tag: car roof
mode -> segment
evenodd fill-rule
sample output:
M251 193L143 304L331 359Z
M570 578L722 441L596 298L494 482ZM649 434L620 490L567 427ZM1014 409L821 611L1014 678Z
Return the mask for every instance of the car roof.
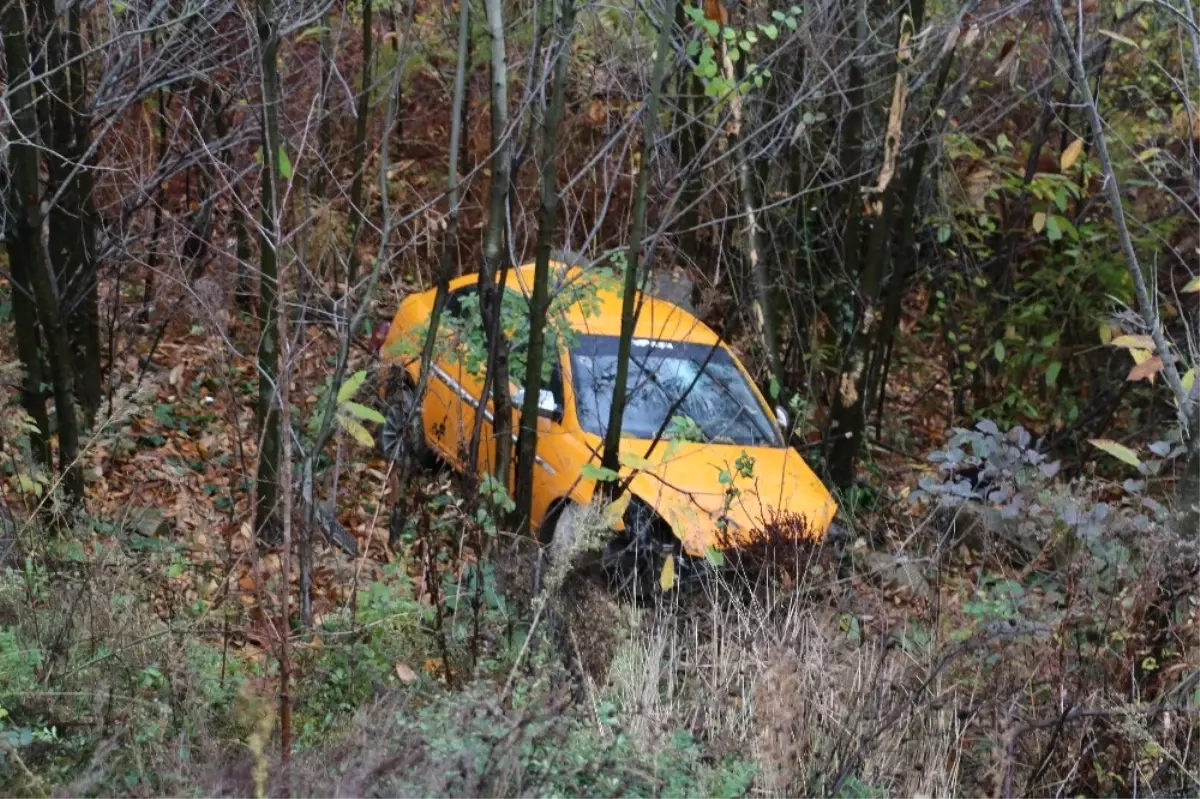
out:
M572 304L566 311L566 322L576 333L615 336L620 334L622 303L620 285L612 282L611 273L551 261L552 286L578 285L580 281L591 281L597 286L594 306L586 309L578 303ZM635 338L644 338L694 342L702 344L717 344L720 340L715 332L692 314L672 303L639 292L638 297L643 303L633 334ZM527 264L509 271L505 285L528 296L532 289L535 264ZM452 282L451 290L477 282L478 274L471 274Z

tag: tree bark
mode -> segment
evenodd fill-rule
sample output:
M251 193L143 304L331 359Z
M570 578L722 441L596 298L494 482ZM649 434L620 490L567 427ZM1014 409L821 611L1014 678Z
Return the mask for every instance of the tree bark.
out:
M766 349L774 388L772 400L777 400L783 388L783 377L776 317L773 307L771 287L764 258L765 252L759 208L759 181L756 166L747 154L748 146L736 146L742 137L743 115L742 100L739 90L735 88L730 98L731 114L733 121L732 132L729 137L729 148L734 152L742 211L746 226L743 249L749 265L756 298L752 311L757 333L761 336ZM725 40L716 43L721 55L725 77L730 86L736 87L739 80Z
M451 135L448 152L449 160L446 192L448 209L446 227L436 280L434 307L430 317L429 330L422 349L419 384L417 388L418 403L424 392L427 373L436 341L438 328L457 254L458 225L460 212L460 196L459 171L460 143L466 118L463 110L466 99L470 41L470 0L460 0L460 11L454 96L451 114Z
M11 89L8 102L13 121L8 160L10 172L6 202L9 221L6 227L6 246L11 276L14 325L18 355L24 371L20 394L22 406L37 426L37 431L30 436L34 458L44 465L50 466L49 423L43 391L42 351L32 276L41 271L39 193L38 180L40 159L37 146L38 126L33 94L30 88L31 71L26 36L28 25L22 3L10 0L4 8L3 27L5 70Z
M328 8L321 17L320 50L321 73L318 103L319 120L318 125L317 163L313 183L313 195L321 199L327 199L327 183L329 178L333 176L331 163L332 141L331 119L328 108L329 94L333 72L333 53L330 32L331 14ZM318 266L318 274L323 274L324 259Z
M545 331L549 302L549 263L557 219L557 195L556 162L559 151L559 133L565 101L566 84L575 11L574 0L562 0L557 49L554 65L552 94L544 121L539 158L539 169L541 181L538 237L535 248L535 270L529 306L529 333L523 403L517 447L517 474L515 496L517 535L528 535L532 507L533 489L533 471L536 457L540 394L542 386L543 357L546 341Z
M140 313L144 319L148 319L154 296L154 290L160 255L159 249L164 221L164 206L170 199L159 183L151 193L152 202L155 198L150 242L144 278ZM172 95L160 87L156 92L158 117L157 136L156 171L162 168L168 153L168 131L169 111Z
M859 274L863 202L860 191L863 163L862 142L864 91L863 56L859 52L866 40L865 0L860 0L854 7L856 33L852 43L854 53L850 59L847 96L848 109L843 129L842 160L849 178L845 193L847 216L842 245L842 264L845 274L853 278ZM846 488L853 483L856 459L861 442L861 403L855 392L865 368L865 353L855 350L853 339L848 337L843 343L843 365L839 371L831 417L831 428L826 438L830 441L827 459L830 477L837 487ZM855 326L863 323L856 312Z
M257 23L261 54L263 101L261 204L259 326L260 334L257 353L259 376L257 415L260 443L257 477L256 532L266 541L277 541L279 532L278 497L278 471L281 437L278 392L280 342L278 338L277 302L278 282L278 172L280 137L279 107L281 90L277 64L279 41L277 12L273 0L258 0Z
M662 86L666 73L672 24L670 7L666 6L659 24L660 30L646 111L643 120L643 140L642 155L636 185L622 300L622 310L616 374L608 423L605 433L602 466L613 471L619 468L619 452L628 378L628 365L635 322L635 299L638 283L638 268L645 227L649 172L656 142L656 131Z
M898 239L893 260L900 263L893 265L887 289L886 304L871 367L871 377L867 384L878 387L878 413L881 420L885 400L887 376L895 333L901 313L905 287L916 270L915 234L918 223L916 209L919 189L924 176L925 164L929 152L932 133L926 131L915 147L909 164L904 174L903 193L898 219ZM928 125L934 124L956 50L952 48L943 58L931 100ZM869 395L864 401L872 401Z
M346 283L346 294L350 293L357 278L359 260L357 252L359 239L365 220L363 193L364 185L373 42L372 2L363 2L361 22L362 71L360 88L356 106L356 122L353 155L355 170L351 188L350 201L352 221Z
M50 93L48 157L51 194L58 194L58 200L49 208L49 254L55 276L55 292L58 296L59 314L65 327L71 357L67 364L85 419L92 421L99 406L101 391L99 318L94 238L95 211L92 200L92 174L84 162L89 146L90 119L86 112L83 60L81 53L79 7L75 3L66 12L66 34L61 33L53 0L44 0L43 16L46 24L46 63Z
M502 0L484 0L491 43L491 120L492 168L488 226L484 242L481 281L481 307L485 310L484 323L489 339L489 348L494 354L488 369L492 372L493 430L495 453L494 474L507 485L511 453L511 418L507 356L502 314L503 286L497 284L496 279L502 258L510 175L510 146L507 133L508 119L508 78ZM481 400L481 413L486 404L485 395Z

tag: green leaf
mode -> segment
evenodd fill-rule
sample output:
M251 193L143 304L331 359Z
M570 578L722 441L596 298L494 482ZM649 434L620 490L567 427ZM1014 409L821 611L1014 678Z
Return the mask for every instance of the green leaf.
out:
M383 415L374 409L353 401L347 401L342 404L341 408L346 412L360 419L378 424L384 424L386 420Z
M40 496L42 492L42 487L39 483L24 472L19 472L13 476L19 490L26 494Z
M369 448L374 446L374 440L369 431L352 418L345 416L337 416L336 418L339 425L348 433L361 445Z
M631 452L623 451L619 453L619 462L623 465L635 469L644 471L653 469L654 465L646 458Z
M1180 290L1181 293L1195 293L1200 292L1200 276L1193 278Z
M773 376L770 380L769 389L770 397L772 401L778 400L780 393L780 384L777 378Z
M1058 241L1063 237L1062 229L1060 225L1061 217L1055 215L1047 217L1046 224L1046 230L1048 238L1052 243Z
M585 479L607 482L615 481L619 476L616 471L591 463L586 463L580 469L580 475Z
M1067 211L1068 197L1066 187L1058 186L1055 193L1054 203L1061 213Z
M1127 447L1114 441L1107 439L1090 439L1089 443L1127 464L1140 469L1142 465L1140 459L1134 451Z
M998 362L1003 363L1005 359L1006 355L1005 347L1002 341L997 341L994 346L994 356Z
M724 566L725 562L725 557L722 551L716 549L711 546L707 546L705 555L707 560L715 567L720 568Z
M280 176L285 180L291 180L293 175L293 167L285 148L280 144L278 152L278 165Z
M777 26L773 24L768 24L760 26L761 31L770 39L775 41L778 37L779 33Z
M1062 365L1060 361L1052 361L1047 369L1045 380L1047 386L1053 386L1058 378Z
M318 25L309 28L303 31L296 37L296 41L303 41L309 39L320 37L327 29L326 27Z
M361 387L366 379L368 373L364 370L360 370L352 375L343 383L338 392L337 397L337 401L338 405L342 405L353 397Z
M937 234L937 240L939 244L944 244L951 238L951 229L949 225L942 225L938 227Z

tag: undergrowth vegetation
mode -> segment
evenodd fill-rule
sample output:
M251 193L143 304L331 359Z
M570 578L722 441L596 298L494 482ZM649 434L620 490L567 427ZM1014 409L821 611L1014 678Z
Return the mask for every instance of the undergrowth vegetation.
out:
M982 423L931 455L934 470L905 504L876 517L886 540L869 547L860 528L820 545L776 544L645 606L619 600L587 566L563 572L561 552L539 595L531 594L533 554L522 544L507 543L495 557L427 582L416 563L443 558L470 536L488 535L443 481L424 484L434 495L412 505L410 533L390 564L369 572L345 604L324 614L292 650L294 754L285 766L276 754L278 662L269 656L279 617L235 600L208 571L138 531L96 519L34 530L0 578L0 709L5 792L22 794L235 795L292 792L335 795L870 796L991 794L1048 795L1191 795L1198 788L1195 740L1200 699L1196 543L1169 531L1166 509L1144 495L1142 484L1063 481L1022 431ZM600 510L573 518L577 540L588 540L605 519ZM462 524L446 537L448 518Z
M0 1L0 794L28 796L648 796L1200 796L1200 111L1200 23L1193 0L999 2L544 0ZM661 388L692 370L646 451L621 412L630 377ZM620 329L592 358L596 424L582 426L573 343ZM704 492L670 485L659 468L679 452L714 468ZM755 521L740 512L770 489L808 510ZM614 589L602 566L632 551L633 597ZM839 510L823 541L810 541L823 493L830 489ZM721 433L749 411L762 423L747 449ZM666 306L633 301L638 288L695 312L678 331ZM569 435L588 462L555 467L545 456ZM762 451L790 447L774 475ZM634 346L681 357L634 361ZM703 365L683 352L712 337Z

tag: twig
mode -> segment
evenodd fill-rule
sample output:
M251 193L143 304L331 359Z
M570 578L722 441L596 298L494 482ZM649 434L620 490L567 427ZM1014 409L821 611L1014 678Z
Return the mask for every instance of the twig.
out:
M1131 238L1123 208L1120 185L1108 150L1103 121L1087 78L1083 62L1066 26L1061 0L1050 0L1051 15L1061 44L1069 59L1074 81L1083 101L1093 133L1095 147L1104 178L1104 190L1110 205L1141 314L1162 360L1164 376L1174 395L1182 428L1188 434L1190 401L1189 394L1182 382L1163 331L1156 307L1152 302L1144 274Z
M507 678L499 700L502 705L506 701L512 689L517 672L529 647L531 641L537 629L538 624L547 600L545 596L541 596L534 599L535 612L528 632L524 640Z

